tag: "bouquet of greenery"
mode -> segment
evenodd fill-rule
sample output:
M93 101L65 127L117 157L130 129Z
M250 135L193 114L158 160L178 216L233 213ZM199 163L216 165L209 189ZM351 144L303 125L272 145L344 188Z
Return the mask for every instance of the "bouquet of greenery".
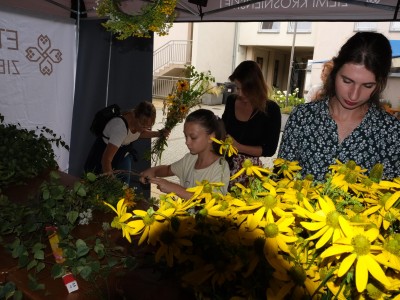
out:
M201 104L203 96L207 93L217 93L220 89L214 86L215 79L209 71L205 73L196 71L194 67L190 65L186 66L185 74L187 79L182 79L177 81L168 97L164 102L163 113L167 117L163 128L161 132L165 131L169 132L179 123L185 120L191 108ZM162 153L167 145L167 137L163 135L153 141L151 153L152 160L156 163L161 160Z

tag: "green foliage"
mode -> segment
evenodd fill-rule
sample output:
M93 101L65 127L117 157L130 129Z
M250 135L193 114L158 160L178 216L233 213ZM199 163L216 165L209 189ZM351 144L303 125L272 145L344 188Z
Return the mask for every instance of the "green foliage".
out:
M53 143L58 147L63 147L68 150L69 148L63 140L59 137L50 129L46 127L36 128L36 130L29 130L21 128L20 124L4 124L4 116L0 115L0 138L1 142L0 147L0 188L4 188L13 185L18 185L23 184L26 180L37 176L46 170L57 168L57 164L52 146Z
M0 299L8 300L9 299L18 300L22 300L23 299L23 295L21 291L18 290L13 282L8 282L4 283L0 283Z
M176 15L175 8L176 4L176 0L157 0L151 1L147 4L142 6L140 10L137 14L128 14L121 10L120 5L122 1L120 0L98 0L96 9L97 13L100 17L106 17L110 18L106 22L102 24L107 30L117 35L117 38L122 40L133 36L150 38L149 31L157 32L160 36L167 35L169 30L172 26Z
M290 113L294 107L305 102L304 98L302 98L298 97L299 90L297 87L292 93L288 94L287 95L287 91L282 91L275 89L274 90L271 99L276 101L280 107L282 113L290 114Z
M28 272L30 290L42 290L46 287L40 282L38 274L48 265L52 265L50 274L54 278L60 278L68 272L72 272L76 276L93 283L106 277L115 267L126 267L127 255L122 253L124 248L116 246L110 235L109 226L101 226L101 221L92 218L92 210L95 215L104 207L103 201L106 200L111 203L116 203L119 199L124 198L133 203L135 195L134 190L126 186L115 177L103 176L98 177L91 173L86 174L81 180L76 182L72 187L66 187L61 184L61 179L58 172L52 171L48 180L41 185L37 197L28 202L20 203L11 202L4 194L0 198L0 242L15 260L18 267L23 268ZM48 235L54 232L56 227L59 240L58 246L62 249L63 263L57 263L51 253ZM1 287L7 295L19 295L11 283L7 283L7 286ZM95 230L86 229L89 222L95 224ZM91 214L85 214L88 210Z

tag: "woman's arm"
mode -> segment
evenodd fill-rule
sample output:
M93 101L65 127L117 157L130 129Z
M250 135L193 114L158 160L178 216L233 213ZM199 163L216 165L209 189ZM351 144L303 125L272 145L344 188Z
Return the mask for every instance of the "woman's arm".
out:
M115 145L110 143L108 143L103 153L101 161L102 169L103 173L108 174L112 174L113 171L112 166L112 161L119 148Z
M251 146L238 143L233 137L231 137L233 141L233 145L237 148L239 153L241 153L246 154L250 156L256 156L258 157L262 155L262 147L260 146Z
M262 156L266 157L270 157L274 155L277 150L279 142L281 131L281 126L282 118L280 108L277 103L273 101L269 101L268 106L267 118L269 118L268 127L269 128L261 129L264 135L264 140L262 146Z
M140 138L154 138L163 136L168 137L170 133L170 131L165 129L163 129L156 131L146 130L142 132L141 133L139 137Z

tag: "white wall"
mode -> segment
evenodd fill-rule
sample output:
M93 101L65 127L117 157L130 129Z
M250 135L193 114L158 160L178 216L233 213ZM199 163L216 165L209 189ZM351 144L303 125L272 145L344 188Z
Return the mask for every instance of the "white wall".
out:
M193 64L198 71L205 71L210 70L212 74L216 79L216 82L224 82L229 81L228 78L232 71L232 63L234 59L234 52L235 48L234 41L235 23L228 23L220 22L218 23L195 23L193 29Z
M158 34L154 34L154 50L156 50L167 43L172 40L191 40L191 30L192 24L190 23L174 23L172 28L170 30L168 35L164 36L159 36Z

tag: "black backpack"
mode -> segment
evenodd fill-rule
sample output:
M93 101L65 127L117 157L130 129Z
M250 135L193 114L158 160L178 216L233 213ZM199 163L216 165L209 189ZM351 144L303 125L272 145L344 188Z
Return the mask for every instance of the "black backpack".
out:
M113 104L111 105L106 107L98 111L95 115L90 127L90 131L97 137L106 137L103 135L103 131L107 123L113 118L117 117L121 118L124 122L127 129L128 131L128 125L126 120L122 116L120 108L117 104Z

